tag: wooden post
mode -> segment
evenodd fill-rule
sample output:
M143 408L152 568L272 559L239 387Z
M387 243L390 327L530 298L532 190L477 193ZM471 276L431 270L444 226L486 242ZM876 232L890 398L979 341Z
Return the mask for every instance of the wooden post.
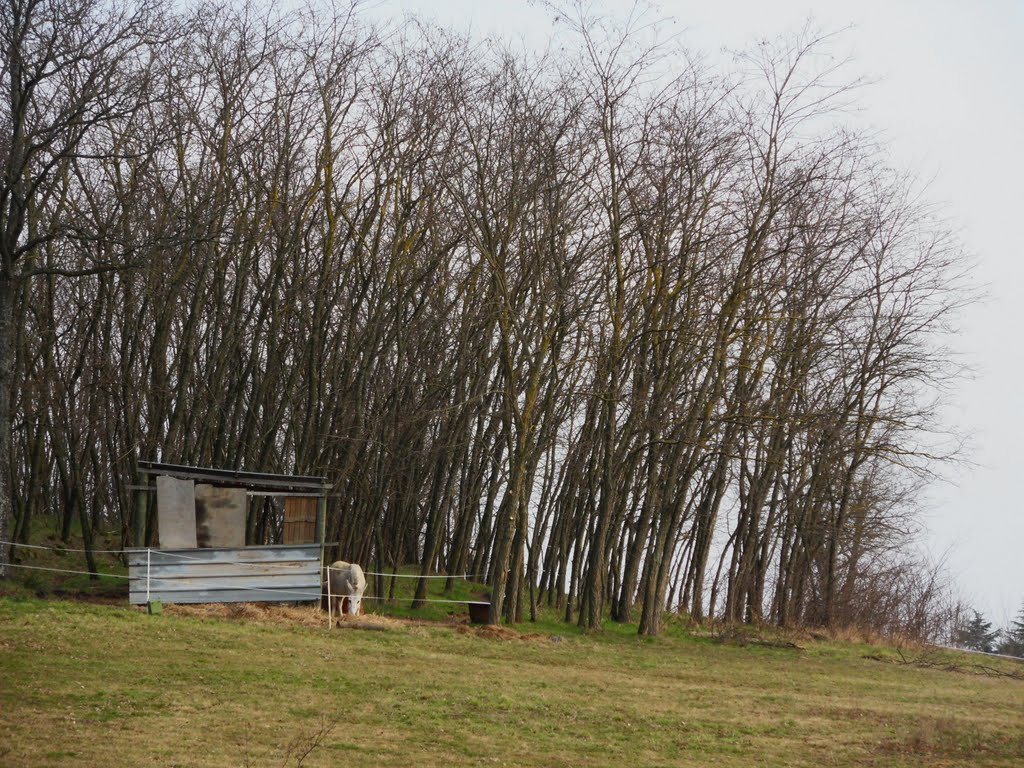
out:
M149 499L149 476L141 472L137 476L139 488L135 492L135 516L132 522L132 546L137 547L142 547L146 544L145 539Z
M329 629L333 629L333 603L330 578L330 568L328 565L325 572L326 576L327 593L328 603L329 625Z
M327 506L326 489L322 489L323 494L317 499L316 522L316 540L320 545L321 566L326 566L325 558L326 516Z
M151 595L151 549L147 549L146 572L146 598L147 610L150 615L154 615L162 613L162 603L158 600L152 600Z

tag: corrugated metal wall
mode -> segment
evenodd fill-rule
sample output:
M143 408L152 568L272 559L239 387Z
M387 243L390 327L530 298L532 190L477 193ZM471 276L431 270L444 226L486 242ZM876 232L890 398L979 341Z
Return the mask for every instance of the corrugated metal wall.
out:
M320 545L314 544L197 549L151 550L131 550L129 557L129 604L145 604L148 599L169 603L199 603L277 601L319 601L321 588L320 561Z

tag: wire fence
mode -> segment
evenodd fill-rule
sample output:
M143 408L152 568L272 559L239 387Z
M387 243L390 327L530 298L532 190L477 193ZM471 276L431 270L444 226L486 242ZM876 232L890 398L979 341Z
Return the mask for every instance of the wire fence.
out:
M0 545L9 545L14 547L57 552L66 552L120 555L124 556L149 551L158 552L163 556L180 558L186 560L201 561L205 559L166 550L159 550L151 548L133 547L114 550L96 549L89 550L66 547L32 545L0 540ZM449 579L476 580L480 574L438 574L426 575L364 571L364 576L369 576L389 578L434 579ZM119 576L115 574L101 574L100 575ZM77 570L73 573L82 573ZM328 568L331 566L322 566Z
M125 554L131 550L121 549L116 550L94 549L88 550L65 547L33 545L16 542L0 540L0 545L9 545L18 548L53 551L58 552L66 552L102 554Z
M22 564L8 563L6 567L59 573L72 574L91 576L99 576L112 578L127 579L131 578L130 576L121 574L116 574L104 572L97 572L62 569L39 566L33 566Z
M209 590L230 589L278 595L286 602L290 594L294 600L309 601L309 592L291 591L285 588L272 589L212 583L206 583ZM12 563L8 563L7 567L27 570L128 580L139 577L98 571L94 572ZM150 548L132 548L119 550L91 550L96 553L125 555L158 552L162 555L200 562L204 559L164 550L154 550ZM470 574L454 575L427 575L369 572L363 572L367 576L382 576L387 578L438 579L470 579ZM328 578L323 580L318 600L328 597L329 621L333 624L332 598L356 598L357 594L332 594L329 586L330 582ZM942 649L1024 662L1020 657L943 645L937 645ZM488 601L431 598L425 598L414 602L423 603L472 605L489 606ZM15 546L39 550L82 553L86 550L61 547L51 547L15 543ZM360 600L395 601L392 597L362 594L358 596ZM150 577L147 572L147 599L152 582L168 581L157 577ZM320 568L321 572L329 575L333 566L326 565ZM239 566L265 566L257 563L238 563ZM14 543L0 540L0 546Z
M310 600L309 591L300 592L281 588L264 588L212 582L206 582L205 586L211 590L220 589L279 595L285 601L292 599L304 601ZM140 577L100 571L87 571L56 568L15 563L9 563L8 567L27 570L128 580ZM91 550L95 553L125 555L147 553L147 559L152 552L159 552L162 556L200 562L205 559L170 551L147 548L130 548L118 550ZM322 581L318 600L327 597L329 603L328 612L332 613L331 598L344 598L366 600L393 601L395 598L375 595L332 594L330 590L330 579L325 577ZM365 576L381 576L387 578L452 579L469 579L469 574L454 575L424 575L392 573L364 572ZM424 598L414 601L420 603L475 605L490 605L484 601L432 598ZM71 552L84 553L85 550L71 548L21 544L0 540L0 545L13 544L18 547L59 552ZM151 577L147 563L146 583L147 601L153 584L169 581L158 577ZM236 563L242 567L265 568L266 563ZM332 565L320 566L321 574L331 574Z

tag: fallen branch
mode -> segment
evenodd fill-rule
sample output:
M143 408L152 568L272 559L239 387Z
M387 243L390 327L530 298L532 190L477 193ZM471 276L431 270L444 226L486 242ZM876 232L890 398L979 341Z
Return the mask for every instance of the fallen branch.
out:
M949 659L940 659L927 656L912 658L906 657L901 649L896 650L901 659L894 663L928 669L938 669L944 671L998 677L1005 677L1024 681L1024 671L1006 670L982 664L969 664L959 663Z
M714 641L722 644L733 644L741 647L745 647L749 645L803 651L806 649L790 641L764 639L752 636L748 634L736 631L724 631L719 634L712 634L711 636Z

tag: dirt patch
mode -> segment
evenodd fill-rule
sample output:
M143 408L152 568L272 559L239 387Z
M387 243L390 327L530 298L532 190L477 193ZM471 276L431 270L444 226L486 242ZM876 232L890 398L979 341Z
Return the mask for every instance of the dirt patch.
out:
M905 724L903 731L899 736L880 742L878 749L883 753L922 756L940 756L944 758L955 756L975 762L981 756L1003 756L1024 757L1024 736L988 728L972 722L948 717L923 717Z
M511 628L497 625L484 625L460 624L455 627L456 632L460 634L474 635L479 638L506 641L514 641L537 642L541 643L558 642L562 640L561 636L555 635L546 635L534 633L524 633Z
M762 636L754 630L746 630L742 628L729 625L717 631L691 632L692 637L706 638L716 643L741 647L754 646L802 651L807 650L803 647L790 640L778 637Z
M272 603L232 603L228 604L181 604L165 605L163 609L166 614L204 619L217 619L261 623L295 625L324 629L328 628L328 615L317 606L291 606ZM444 622L397 618L372 614L335 618L335 628L342 629L380 631L398 631L419 625L440 626L450 626Z
M172 616L196 618L202 620L211 619L328 629L328 614L316 605L294 606L269 602L249 603L165 604L162 612ZM542 643L561 642L562 636L522 632L505 626L472 624L469 620L452 613L447 621L415 618L401 618L372 614L335 618L335 628L349 630L388 631L401 631L416 627L448 627L460 634L470 635L489 640ZM77 594L65 594L61 597L79 602L116 605L124 605L124 597ZM145 611L145 606L136 606L136 610Z
M56 589L42 596L47 599L71 600L78 602L93 604L113 606L124 606L127 601L127 592L114 594L93 594L81 592L69 591L61 589Z

